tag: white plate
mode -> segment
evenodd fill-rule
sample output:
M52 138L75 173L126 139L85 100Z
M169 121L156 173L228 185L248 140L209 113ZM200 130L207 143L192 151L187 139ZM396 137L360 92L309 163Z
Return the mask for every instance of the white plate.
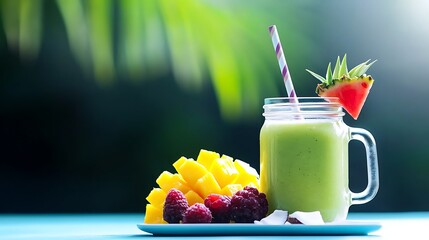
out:
M142 231L156 235L165 235L210 236L248 235L250 236L255 235L366 235L380 229L381 225L375 222L353 221L347 221L337 224L311 225L294 224L280 225L268 225L246 224L181 224L138 224L137 227Z

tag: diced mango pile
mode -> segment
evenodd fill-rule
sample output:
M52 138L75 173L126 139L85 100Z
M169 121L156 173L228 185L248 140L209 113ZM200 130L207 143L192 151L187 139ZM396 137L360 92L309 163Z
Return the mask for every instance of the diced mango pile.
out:
M204 200L209 194L214 193L231 196L236 192L243 189L246 186L252 186L259 189L259 176L256 170L248 164L238 159L235 160L231 157L214 152L201 149L196 161L191 158L182 157L172 164L178 173L172 173L165 171L160 174L156 181L159 187L152 190L146 198L149 203L146 206L146 214L144 222L153 224L166 223L163 218L163 208L165 199L167 194L170 189L175 188L183 192L190 206L196 203L204 203Z

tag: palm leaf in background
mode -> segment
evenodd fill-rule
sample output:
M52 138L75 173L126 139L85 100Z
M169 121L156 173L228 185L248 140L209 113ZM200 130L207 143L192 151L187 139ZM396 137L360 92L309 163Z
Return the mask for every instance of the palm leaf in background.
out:
M215 91L222 116L226 119L233 119L259 110L262 96L277 91L277 81L281 81L267 29L268 25L273 23L286 25L294 19L292 7L301 3L267 1L163 0L123 0L119 1L107 0L55 0L62 18L72 53L85 72L92 71L95 78L102 85L112 85L116 77L124 75L134 80L139 81L172 72L178 84L185 90L198 92L210 79ZM21 58L33 58L37 56L42 38L42 27L48 27L48 22L43 22L43 9L47 2L40 0L1 0L1 10L3 26L9 47L19 51ZM288 35L297 41L300 37L300 26L288 25ZM290 51L313 51L307 46L301 49L293 49ZM269 10L264 6L277 5L276 11Z
M43 13L42 2L41 0L21 0L17 1L3 0L1 2L1 12L4 29L7 41L10 47L15 50L19 50L20 56L23 58L29 58L31 59L37 56L40 46L42 27L42 17Z

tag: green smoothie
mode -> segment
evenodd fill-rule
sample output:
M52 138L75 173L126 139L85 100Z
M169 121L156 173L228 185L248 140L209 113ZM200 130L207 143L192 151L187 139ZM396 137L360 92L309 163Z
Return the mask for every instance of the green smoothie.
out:
M290 213L297 211L320 211L325 222L345 219L351 202L348 184L348 148L349 134L348 127L340 120L326 119L310 120L297 119L288 121L276 120L266 120L260 132L260 151L261 191L266 193L269 204L270 213L276 209L286 210Z

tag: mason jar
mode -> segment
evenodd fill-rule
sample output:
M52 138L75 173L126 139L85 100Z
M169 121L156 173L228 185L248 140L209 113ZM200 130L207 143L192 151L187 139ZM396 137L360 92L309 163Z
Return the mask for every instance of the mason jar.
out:
M266 193L269 206L269 212L279 209L288 211L290 213L297 211L309 212L320 211L325 222L341 221L346 219L349 208L352 204L363 204L373 199L378 191L378 169L376 143L372 135L365 129L348 127L343 121L344 112L337 98L304 97L306 98L266 98L263 107L265 120L260 132L260 179L261 191ZM352 192L349 188L349 173L348 146L351 140L359 140L365 145L368 171L368 184L365 190L359 193Z

